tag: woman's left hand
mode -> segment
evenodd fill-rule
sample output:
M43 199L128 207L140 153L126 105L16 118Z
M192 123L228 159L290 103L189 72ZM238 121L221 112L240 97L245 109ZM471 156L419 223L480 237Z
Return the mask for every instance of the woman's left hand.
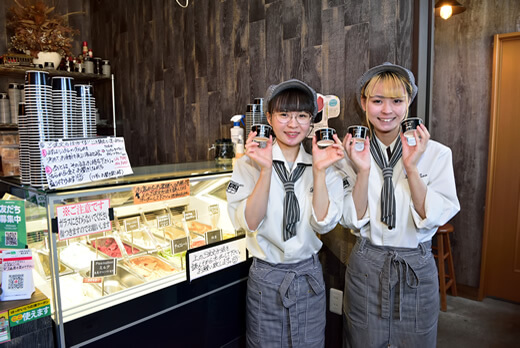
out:
M312 145L313 168L320 170L324 170L344 157L344 150L341 142L335 133L333 136L335 143L329 146L324 148L320 148L317 144L317 140L315 135L313 136Z
M430 134L427 129L423 124L420 124L414 132L414 136L416 141L416 145L412 146L408 145L406 138L402 133L400 134L401 138L402 146L402 158L404 166L407 171L416 167L422 155L426 150L427 144L430 138Z

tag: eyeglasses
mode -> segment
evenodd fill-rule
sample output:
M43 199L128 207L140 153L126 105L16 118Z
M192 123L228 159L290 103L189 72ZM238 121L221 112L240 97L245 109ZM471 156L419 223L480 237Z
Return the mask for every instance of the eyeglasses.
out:
M301 125L306 125L310 124L311 120L311 117L309 113L305 112L297 111L299 112L275 112L274 115L278 120L281 124L286 124L290 122L293 118Z

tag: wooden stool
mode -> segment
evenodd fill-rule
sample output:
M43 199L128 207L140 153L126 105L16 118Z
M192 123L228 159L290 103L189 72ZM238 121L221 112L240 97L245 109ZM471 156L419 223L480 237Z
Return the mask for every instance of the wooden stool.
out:
M437 239L437 246L431 249L438 251L433 255L437 260L439 279L439 284L441 304L441 311L447 311L446 291L451 287L451 293L453 296L457 296L456 282L450 241L449 234L455 230L451 224L448 223L439 227L436 233ZM446 273L445 269L445 263L446 259L448 263L448 269Z

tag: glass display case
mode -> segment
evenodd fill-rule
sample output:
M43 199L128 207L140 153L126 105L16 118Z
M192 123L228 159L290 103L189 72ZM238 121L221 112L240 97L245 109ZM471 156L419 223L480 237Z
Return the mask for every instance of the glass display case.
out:
M26 223L28 246L32 250L35 263L34 276L35 286L51 299L54 320L57 325L60 345L69 345L79 343L65 337L68 323L86 317L93 318L97 314L152 293L187 282L186 251L216 243L222 243L239 238L227 215L226 190L231 174L231 167L217 167L213 161L132 168L135 174L119 178L95 182L85 185L52 190L45 190L22 186L15 177L1 179L5 194L3 199L24 199L26 203ZM58 209L65 207L77 208L82 203L99 202L109 200L110 225L101 232L83 233L64 238L59 232ZM115 259L115 274L100 279L91 275L92 260L101 260ZM175 242L185 242L186 247L173 249ZM99 330L91 335L101 335L103 330ZM72 220L81 226L81 220ZM87 335L83 339L93 339Z

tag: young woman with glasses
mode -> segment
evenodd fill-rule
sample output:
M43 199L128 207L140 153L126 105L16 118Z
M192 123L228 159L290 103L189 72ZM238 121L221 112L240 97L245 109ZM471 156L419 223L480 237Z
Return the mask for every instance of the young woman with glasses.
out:
M290 80L269 87L264 103L265 113L277 139L270 138L263 148L254 139L256 132L251 132L246 142L246 155L237 161L227 193L230 216L236 228L243 228L246 232L246 243L253 260L248 279L246 328L247 327L247 347L323 347L325 338L326 297L322 269L317 254L323 244L315 233L325 233L334 228L341 217L343 201L342 177L332 164L345 157L340 140L335 136L335 145L320 150L313 138L312 156L304 150L302 143L312 129L312 121L317 112L317 100L315 91L300 80Z

